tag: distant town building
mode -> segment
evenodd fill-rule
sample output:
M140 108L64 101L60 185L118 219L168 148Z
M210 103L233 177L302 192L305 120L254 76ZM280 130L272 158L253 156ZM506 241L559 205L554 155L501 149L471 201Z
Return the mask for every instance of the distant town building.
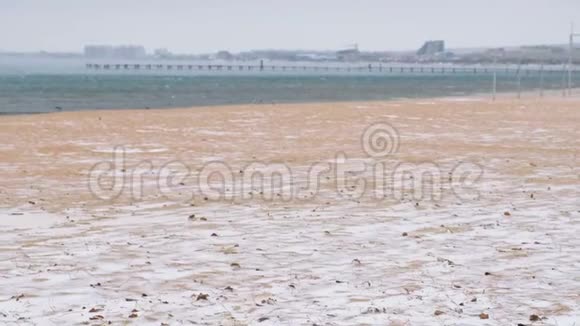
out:
M113 47L108 45L89 45L84 47L84 56L87 58L109 58L113 57Z
M234 59L234 55L227 51L219 51L215 56L216 59L221 60L232 60Z
M89 45L84 47L84 56L88 58L109 58L132 59L141 59L146 57L146 49L142 46L118 46L116 47L108 45Z
M159 48L154 50L154 56L157 58L168 58L172 57L172 54L168 49L164 48Z
M444 41L440 40L437 40L433 41L429 41L425 42L423 46L417 51L417 55L422 56L426 55L427 56L431 55L435 55L439 53L445 52L445 45Z
M114 57L116 58L129 59L140 59L146 57L146 51L144 47L142 46L120 46L114 48Z
M332 53L323 53L325 54L317 53L297 53L293 59L293 60L298 61L335 61L338 59L337 58L336 54Z
M356 43L348 48L341 50L337 51L336 54L337 59L341 61L355 61L359 60L360 56L360 52Z

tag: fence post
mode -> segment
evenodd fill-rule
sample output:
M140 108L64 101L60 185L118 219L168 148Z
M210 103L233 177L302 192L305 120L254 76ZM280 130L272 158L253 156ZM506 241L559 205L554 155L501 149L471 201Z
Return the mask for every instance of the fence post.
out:
M544 70L544 66L542 63L540 70L540 97L544 98L544 74L543 76Z

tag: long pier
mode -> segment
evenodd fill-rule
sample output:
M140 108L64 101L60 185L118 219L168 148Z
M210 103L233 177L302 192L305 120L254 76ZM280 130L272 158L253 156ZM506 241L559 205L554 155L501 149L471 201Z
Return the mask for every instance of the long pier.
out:
M150 72L177 73L194 72L249 72L254 73L267 72L286 73L290 72L299 73L362 73L407 74L507 74L519 75L554 74L567 72L567 65L531 66L487 66L475 65L471 66L455 65L436 66L432 65L397 65L369 64L322 65L304 64L264 64L263 61L259 63L244 64L240 63L227 64L207 63L198 63L194 64L188 63L86 63L86 69L92 71L115 71ZM577 68L573 67L573 73L580 72Z

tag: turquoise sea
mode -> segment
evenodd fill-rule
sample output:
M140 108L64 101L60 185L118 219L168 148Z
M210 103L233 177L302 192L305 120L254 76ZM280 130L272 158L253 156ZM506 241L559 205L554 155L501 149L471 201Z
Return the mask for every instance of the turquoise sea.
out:
M35 63L34 67L21 62L0 64L0 114L40 113L58 111L108 109L159 108L264 103L286 103L309 102L387 100L391 99L463 96L492 92L492 74L414 74L364 73L341 74L259 73L249 74L233 73L162 75L149 75L129 72L104 74L86 70L81 62L67 62L65 66L61 62L41 61ZM545 74L541 82L538 74L523 75L519 84L516 75L499 74L497 84L498 92L514 92L520 89L524 91L538 89L542 84L545 89L559 88L562 84L562 73Z

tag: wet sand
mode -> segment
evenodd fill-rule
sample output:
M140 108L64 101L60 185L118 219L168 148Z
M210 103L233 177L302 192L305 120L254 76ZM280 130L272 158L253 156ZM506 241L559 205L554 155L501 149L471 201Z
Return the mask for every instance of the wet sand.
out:
M422 325L427 324L498 325L514 324L567 325L580 320L580 162L580 100L556 98L488 101L475 98L380 102L264 105L155 110L72 112L37 115L0 117L0 317L2 323L154 324L299 325ZM283 163L293 171L291 188L299 191L286 201L281 188L268 201L253 184L231 190L232 198L217 200L198 193L194 174L210 162L225 162L237 179L251 163ZM406 163L414 173L425 167L436 168L438 180L424 183L436 194L420 198L395 183L395 195L376 199L377 185L370 168L381 162L389 172ZM128 186L113 199L103 200L90 191L89 178L96 164L111 162L115 146L124 148L125 166L114 169L126 184L136 174L143 186L138 197ZM397 147L390 154L376 158L364 151L362 134L376 122L387 122L398 134ZM344 180L331 173L323 175L318 193L310 194L305 173L315 163L332 162L340 152L346 155L347 187L337 192L336 183ZM160 191L157 181L169 162L188 167L192 175L177 179L168 191ZM360 197L354 191L358 179L364 179L368 190ZM464 180L480 171L484 174L478 180Z

